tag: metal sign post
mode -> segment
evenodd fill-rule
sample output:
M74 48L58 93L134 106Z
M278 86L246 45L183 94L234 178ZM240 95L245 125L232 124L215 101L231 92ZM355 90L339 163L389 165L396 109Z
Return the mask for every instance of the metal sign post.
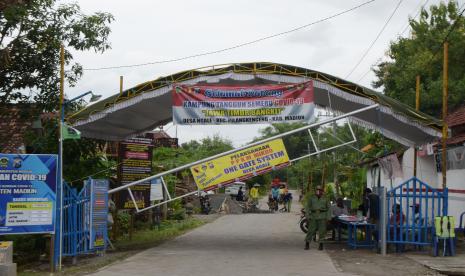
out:
M380 187L380 191L379 189L380 195L381 206L380 215L380 223L379 221L380 229L379 229L381 240L380 246L381 248L381 254L386 257L387 251L387 238L386 240L387 234L386 230L387 220L387 216L388 212L387 208L387 204L386 187L382 186L384 187Z

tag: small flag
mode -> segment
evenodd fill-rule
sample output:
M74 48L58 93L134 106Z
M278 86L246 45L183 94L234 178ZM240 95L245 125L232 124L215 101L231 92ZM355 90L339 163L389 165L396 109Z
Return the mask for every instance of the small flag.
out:
M62 129L62 134L63 140L70 139L80 139L81 137L81 132L74 128L70 126L69 126L65 123L64 122Z

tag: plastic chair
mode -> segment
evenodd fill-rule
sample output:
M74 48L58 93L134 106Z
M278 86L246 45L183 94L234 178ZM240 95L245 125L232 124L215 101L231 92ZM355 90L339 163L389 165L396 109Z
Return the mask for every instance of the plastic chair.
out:
M455 228L453 227L455 224L455 218L452 216L439 216L435 218L435 222L433 244L433 256L439 256L439 248L442 242L443 246L443 256L455 256Z

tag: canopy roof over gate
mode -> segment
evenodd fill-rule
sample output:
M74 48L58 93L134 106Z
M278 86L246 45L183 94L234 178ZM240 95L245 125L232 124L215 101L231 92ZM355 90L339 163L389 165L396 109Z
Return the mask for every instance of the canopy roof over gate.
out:
M215 66L182 72L143 83L92 105L72 115L67 119L86 137L110 140L120 140L140 134L172 121L172 98L171 91L173 83L190 85L202 83L245 85L283 83L299 83L313 79L315 104L338 114L345 113L370 105L378 103L381 107L351 116L350 120L356 124L380 131L384 135L407 146L422 144L436 139L441 136L442 121L434 118L373 90L321 72L289 65L270 63L241 63Z

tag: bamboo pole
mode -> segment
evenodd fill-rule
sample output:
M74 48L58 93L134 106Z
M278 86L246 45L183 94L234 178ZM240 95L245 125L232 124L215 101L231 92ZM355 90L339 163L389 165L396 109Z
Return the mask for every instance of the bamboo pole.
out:
M415 107L416 111L419 111L420 103L420 77L418 74L416 77L416 92L415 103ZM416 177L417 177L417 149L415 145L414 147L414 159L413 172L413 176Z
M443 121L442 138L442 187L444 190L447 186L447 147L446 142L448 133L447 132L448 128L447 126L446 119L448 111L448 42L445 42L444 45L443 68L443 110L442 117Z
M120 76L120 97L122 95L123 91L123 76Z
M59 205L60 209L59 232L59 242L58 246L59 250L58 255L58 271L61 272L62 268L63 235L63 131L64 109L64 84L65 74L64 70L65 60L65 54L64 45L62 44L60 48L60 100L59 104L60 110L59 133L59 172L60 200Z

